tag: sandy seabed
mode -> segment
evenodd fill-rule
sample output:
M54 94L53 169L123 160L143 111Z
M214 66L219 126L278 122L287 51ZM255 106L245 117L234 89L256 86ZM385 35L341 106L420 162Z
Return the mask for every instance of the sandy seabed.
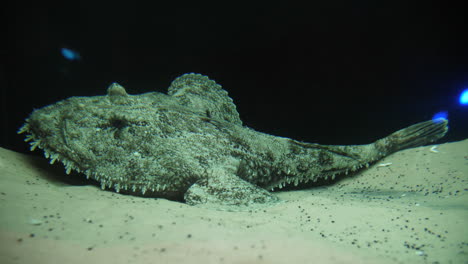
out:
M229 212L189 206L179 202L157 199L128 196L102 190L93 185L72 182L79 175L65 175L63 169L48 165L47 160L13 152L0 147L0 263L70 263L296 263L468 263L468 140L438 145L435 152L428 146L400 151L353 175L328 186L300 190L275 192L284 202L260 210Z

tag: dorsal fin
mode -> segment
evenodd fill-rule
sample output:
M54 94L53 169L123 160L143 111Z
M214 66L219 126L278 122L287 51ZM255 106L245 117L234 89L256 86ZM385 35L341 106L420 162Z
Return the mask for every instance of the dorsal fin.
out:
M176 78L171 84L168 90L169 95L177 98L181 105L191 107L204 114L209 118L220 120L224 120L236 124L243 125L232 99L228 95L228 93L218 84L204 75L192 73L188 73Z

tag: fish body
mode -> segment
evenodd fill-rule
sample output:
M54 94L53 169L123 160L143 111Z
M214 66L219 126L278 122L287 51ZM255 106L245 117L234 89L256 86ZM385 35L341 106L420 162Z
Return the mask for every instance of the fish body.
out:
M106 96L72 97L32 112L19 132L27 134L26 139L31 145L31 151L39 147L52 162L59 161L63 163L67 172L76 171L101 183L101 188L134 195L182 200L192 205L211 205L215 207L245 207L274 204L280 200L271 192L291 184L296 186L356 170L401 149L419 146L435 141L446 134L448 120L441 119L422 122L396 132L371 144L340 146L307 143L259 132L243 125L233 101L222 87L206 76L191 73L180 76L171 83L167 94L154 92L130 96L121 85L114 83L108 88Z

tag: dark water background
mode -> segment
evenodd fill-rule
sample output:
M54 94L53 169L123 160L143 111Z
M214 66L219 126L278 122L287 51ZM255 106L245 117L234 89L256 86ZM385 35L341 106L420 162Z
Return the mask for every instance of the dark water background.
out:
M413 3L355 1L321 2L306 6L294 5L286 3L265 5L257 4L241 5L229 2L206 6L196 1L189 5L180 3L143 5L129 2L81 1L51 5L40 3L29 5L18 3L6 10L7 31L3 42L0 78L1 95L0 146L22 152L28 151L28 147L15 132L32 110L72 96L103 95L111 82L118 82L132 94L154 91L164 92L175 77L186 72L195 72L207 75L222 85L234 100L245 124L260 131L305 141L326 144L356 144L367 143L408 125L431 118L435 112L448 110L451 130L442 142L465 139L468 135L468 107L457 106L457 96L463 89L468 88L468 43L465 37L468 30L463 8L449 3L427 1L423 4ZM80 54L81 60L67 60L60 52L60 48L68 48Z

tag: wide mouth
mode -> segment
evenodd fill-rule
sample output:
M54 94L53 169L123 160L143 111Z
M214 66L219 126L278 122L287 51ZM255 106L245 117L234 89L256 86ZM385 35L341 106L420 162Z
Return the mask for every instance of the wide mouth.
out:
M57 161L64 165L66 175L73 173L74 172L85 175L86 179L91 179L96 181L99 183L102 190L110 190L119 193L145 197L159 197L182 201L183 199L183 192L169 190L169 184L151 184L151 186L147 183L123 181L118 178L112 178L105 174L95 172L89 168L86 168L76 162L68 156L60 153L46 143L45 140L41 140L34 132L31 127L28 121L16 132L19 134L25 134L25 142L29 143L30 147L30 151L34 151L38 149L42 150L45 158L49 160L49 164L55 164Z
M26 133L24 141L30 144L30 151L34 151L38 149L44 150L43 151L45 158L49 159L49 164L53 164L57 161L59 161L65 166L65 170L66 174L70 174L73 171L80 173L84 170L73 161L64 155L60 154L52 148L46 144L46 142L38 137L31 128L29 122L26 122L18 131L17 133L20 134Z

